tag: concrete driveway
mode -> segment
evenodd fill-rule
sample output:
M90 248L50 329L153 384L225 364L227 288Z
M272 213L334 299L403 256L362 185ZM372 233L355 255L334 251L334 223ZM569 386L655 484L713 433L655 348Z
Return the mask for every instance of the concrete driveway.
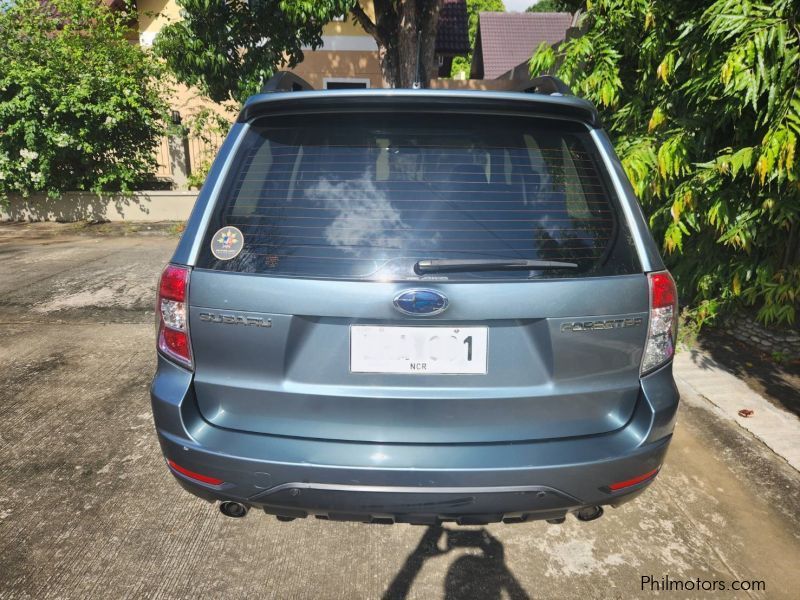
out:
M714 594L695 589L658 594L663 597L791 598L800 587L800 475L784 460L685 384L679 425L665 467L655 484L638 500L587 524L570 517L562 526L539 523L439 529L405 525L381 526L306 520L284 523L257 512L240 521L224 517L213 507L183 492L166 471L153 430L147 389L154 365L153 289L162 264L167 260L177 239L146 230L125 236L76 233L74 226L0 226L0 598L425 598L622 598L654 596L643 576L663 584L663 578L727 588ZM750 591L731 591L734 581L746 581Z

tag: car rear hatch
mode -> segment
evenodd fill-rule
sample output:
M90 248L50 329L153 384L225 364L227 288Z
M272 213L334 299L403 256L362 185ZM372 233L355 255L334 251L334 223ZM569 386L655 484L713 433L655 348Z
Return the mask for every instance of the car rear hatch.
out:
M194 389L201 412L211 425L264 434L389 443L469 443L544 439L597 434L617 429L627 423L639 395L639 366L647 332L648 288L615 195L587 124L568 118L414 109L355 111L343 101L335 112L256 117L247 127L219 192L191 279L189 321L195 365Z

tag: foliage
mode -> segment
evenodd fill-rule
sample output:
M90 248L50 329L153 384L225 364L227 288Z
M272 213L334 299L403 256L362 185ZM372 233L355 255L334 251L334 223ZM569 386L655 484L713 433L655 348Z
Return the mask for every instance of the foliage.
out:
M505 7L502 0L466 0L468 17L468 24L469 44L470 48L474 48L480 12L505 12ZM461 71L465 72L469 77L472 59L472 51L465 57L458 56L454 57L451 72L451 77L456 77Z
M559 12L558 4L558 0L540 0L536 4L529 6L526 10L526 12Z
M568 12L573 13L580 8L585 3L581 0L540 0L540 1L526 9L526 12Z
M625 169L642 204L679 285L681 297L691 302L694 317L700 324L729 308L744 305L757 306L759 319L766 323L795 323L800 290L800 174L796 152L800 126L800 4L794 0L776 0L766 3L750 0L592 0L582 18L587 34L563 43L557 52L543 45L531 60L531 73L554 71L600 108Z
M231 125L231 119L207 107L202 107L197 110L186 119L185 124L188 137L199 142L203 150L202 155L202 162L198 165L192 165L192 171L187 181L188 188L201 188L207 176L221 140L226 136Z
M197 87L214 101L234 100L240 103L257 91L277 69L294 67L303 60L303 47L319 48L322 42L323 27L334 18L348 13L377 42L383 79L392 87L410 87L416 80L418 57L420 72L426 81L436 70L434 54L440 2L436 0L387 0L371 3L375 12L364 10L365 0L176 0L182 9L182 19L163 28L155 40L155 49L182 83Z
M302 46L317 48L322 44L322 27L337 15L346 14L354 0L256 0L176 0L182 11L182 19L164 27L155 39L154 47L157 54L165 59L170 68L181 82L197 87L214 101L220 102L232 99L241 103L249 96L258 92L263 84L281 66L293 67L303 60Z
M163 118L168 108L162 99L165 72L158 62L129 41L131 13L111 11L93 0L17 0L0 9L0 198L14 191L26 195L39 190L54 196L65 190L129 190L155 169L154 149L163 130Z

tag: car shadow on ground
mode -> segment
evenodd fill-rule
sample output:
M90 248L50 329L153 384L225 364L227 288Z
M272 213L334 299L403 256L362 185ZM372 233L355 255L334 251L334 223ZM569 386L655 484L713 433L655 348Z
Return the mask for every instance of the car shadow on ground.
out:
M486 530L452 530L436 526L429 526L415 549L406 559L404 564L383 595L383 600L402 600L408 597L413 582L428 559L444 555L459 549L472 549L480 552L460 555L449 567L445 576L444 595L445 600L455 600L481 598L487 600L495 600L505 596L513 600L530 600L528 596L506 565L503 544Z

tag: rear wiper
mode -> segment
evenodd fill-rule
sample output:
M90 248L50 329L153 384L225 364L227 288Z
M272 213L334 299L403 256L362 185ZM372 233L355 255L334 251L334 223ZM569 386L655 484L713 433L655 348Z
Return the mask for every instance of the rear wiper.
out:
M417 274L444 272L471 271L529 270L570 268L568 269L579 268L576 263L542 260L518 259L507 259L503 260L493 259L428 259L418 261L413 268Z

